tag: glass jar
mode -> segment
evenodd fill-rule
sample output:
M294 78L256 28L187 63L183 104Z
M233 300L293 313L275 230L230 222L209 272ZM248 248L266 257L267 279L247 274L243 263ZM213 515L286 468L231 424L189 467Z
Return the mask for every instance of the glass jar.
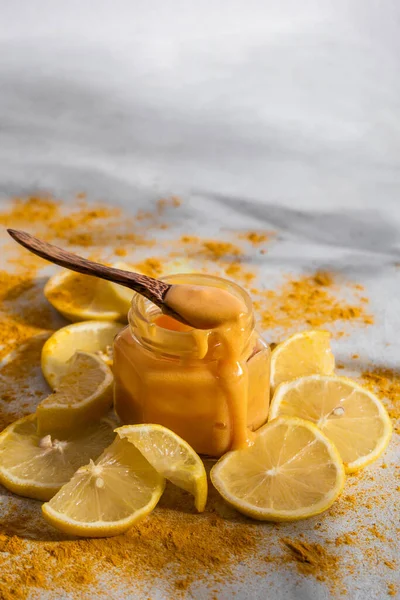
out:
M178 331L159 326L156 322L161 315L160 308L136 293L128 317L129 325L117 335L114 345L115 409L122 422L127 424L144 423L156 423L168 427L188 442L198 453L218 457L230 449L232 432L225 387L220 383L218 375L218 360L223 358L221 341L211 331L205 332L207 348L199 354L199 332L186 327ZM247 408L247 426L253 432L266 422L269 408L270 348L254 329L254 319L250 297L241 287L230 281L217 277L199 274L182 274L165 277L164 281L171 283L220 287L243 299L248 307L248 318L245 324L244 344L241 360L247 367L248 379Z

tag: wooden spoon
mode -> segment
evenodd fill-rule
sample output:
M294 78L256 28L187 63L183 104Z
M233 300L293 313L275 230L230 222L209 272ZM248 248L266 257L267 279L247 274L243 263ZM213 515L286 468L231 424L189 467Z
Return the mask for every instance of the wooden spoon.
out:
M183 317L171 308L165 303L165 298L172 285L156 279L140 274L113 268L94 262L74 254L49 243L42 241L26 232L12 229L7 229L10 236L21 245L40 257L58 265L85 275L93 276L119 284L128 288L140 294L150 300L162 310L162 312L185 324L188 324Z

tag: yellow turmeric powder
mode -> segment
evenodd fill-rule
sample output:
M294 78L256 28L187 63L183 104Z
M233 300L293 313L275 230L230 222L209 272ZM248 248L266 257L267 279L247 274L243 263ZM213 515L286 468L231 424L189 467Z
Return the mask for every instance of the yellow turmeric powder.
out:
M263 327L267 329L276 329L285 334L298 327L318 328L338 322L352 322L356 324L371 325L374 321L373 316L366 311L365 304L358 295L359 286L348 282L344 284L353 296L353 302L340 298L340 288L333 273L318 272L314 274L287 278L283 285L275 289L262 292L257 296L256 306L259 310Z
M40 519L38 504L25 500L8 502L9 508L0 525L0 599L24 600L42 588L82 597L99 582L106 582L108 597L125 586L138 596L150 596L155 577L164 576L170 597L177 597L200 579L210 586L210 598L219 582L241 577L234 569L238 562L251 562L250 571L265 573L254 557L261 547L265 531L278 531L277 526L256 524L230 510L212 488L206 512L201 515L193 513L192 499L179 489L169 486L154 513L126 534L112 539L72 540L53 530ZM246 252L238 242L204 239L198 236L186 235L166 243L164 255L174 251L180 256L197 259L200 268L211 271L219 264L223 273L241 283L251 284L264 327L286 332L293 328L313 327L345 321L370 325L374 319L366 310L367 299L357 284L343 284L354 294L351 302L340 297L341 286L334 274L321 272L289 278L274 290L263 291L257 288L257 270L246 261ZM40 373L40 349L49 332L62 323L43 297L37 275L46 263L9 243L10 255L7 263L13 273L0 272L0 333L2 341L1 358L14 351L8 363L0 367L0 427L32 410L48 391ZM63 203L47 196L14 200L8 210L0 215L0 223L7 226L25 226L34 233L51 241L60 240L64 246L78 246L100 252L98 257L107 260L101 253L106 246L114 256L126 256L131 245L153 246L148 231L166 227L159 219L169 210L177 208L181 200L174 198L160 201L155 211L128 217L117 209L103 205L88 204L81 193L71 212L67 214ZM340 577L340 563L335 555L319 544L284 536L284 555L268 555L269 561L279 565L294 562L302 573L327 582ZM151 276L161 276L169 259L134 257L136 266ZM257 246L274 238L272 233L240 233L239 239ZM365 379L375 385L377 380L364 374ZM388 395L395 389L389 386ZM354 503L346 502L354 510Z

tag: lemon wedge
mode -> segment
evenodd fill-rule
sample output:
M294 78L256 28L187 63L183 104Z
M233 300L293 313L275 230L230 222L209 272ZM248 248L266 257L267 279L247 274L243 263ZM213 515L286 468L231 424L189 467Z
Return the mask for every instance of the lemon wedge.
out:
M90 460L98 457L102 452L113 440L115 436L113 431L115 424L111 419L103 419L99 422L88 427L84 430L67 436L61 439L56 439L49 435L42 437L37 432L36 415L29 415L9 425L0 435L0 482L9 490L19 495L42 500L49 500L72 476L79 467Z
M148 462L136 447L127 441L117 438L95 462L91 461L86 466L79 468L70 481L48 502L42 508L45 519L58 529L69 534L90 537L106 537L123 533L153 510L162 494L165 486L165 480Z
M122 324L113 322L93 321L86 321L79 323L69 325L58 330L46 341L42 349L41 360L41 366L44 376L51 388L55 389L68 370L68 360L78 351L88 352L97 354L109 364L112 362L109 351L111 350L114 338L119 331L124 327Z
M303 519L319 514L330 507L343 489L345 478L344 468L339 454L333 443L312 423L296 418L282 418L271 421L258 430L252 446L227 453L214 466L211 471L212 483L227 502L246 515L258 520L287 521Z
M61 436L77 430L88 425L105 416L112 406L113 400L113 375L110 368L96 355L78 351L67 363L68 369L60 381L57 391L53 393L40 403L36 410L38 433L42 435L49 433L53 435Z
M108 281L104 281L103 284L107 289L107 295L111 300L113 304L124 317L125 319L131 306L131 303L134 292L124 286ZM114 268L126 271L141 273L140 270L136 270L133 265L123 262L118 262L112 265Z
M333 373L335 366L335 360L330 347L330 341L331 333L324 331L304 331L291 336L285 341L277 345L272 352L271 357L271 389L274 390L276 386L283 382L289 381L295 378L311 374L324 374L329 375Z
M121 321L125 322L128 318L125 304L120 302L118 298L113 292L108 282L98 278L73 272L69 270L63 270L50 277L44 288L44 295L54 308L68 320L72 322L90 320Z
M121 285L112 282L104 281L104 285L108 287L108 297L112 299L113 304L120 310L121 314L126 315L130 309L132 300L134 293L133 291ZM162 265L162 276L165 277L166 275L186 273L194 272L194 266L190 261L182 259L176 259ZM138 264L137 266L123 262L118 262L112 265L114 268L138 273L145 274Z
M154 468L164 477L169 480L175 485L194 495L196 509L200 512L204 511L207 499L208 486L206 473L203 462L189 444L172 431L160 425L152 424L144 424L140 425L128 425L115 429L121 439L126 439L134 445Z
M284 416L294 416L312 421L336 446L342 458L347 472L354 472L373 462L383 453L389 442L392 430L391 421L383 405L377 397L350 379L344 377L313 375L297 379L287 383L280 384L276 390L270 408L269 419Z

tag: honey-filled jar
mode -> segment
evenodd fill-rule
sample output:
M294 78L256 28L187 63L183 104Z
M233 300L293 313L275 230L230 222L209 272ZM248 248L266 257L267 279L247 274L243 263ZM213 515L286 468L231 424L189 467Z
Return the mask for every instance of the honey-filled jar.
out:
M251 299L244 289L232 282L218 277L192 273L173 275L163 278L167 283L220 288L242 300L247 310L241 321L237 367L229 372L229 386L224 379L222 368L226 348L215 330L199 330L181 323L162 313L158 307L138 294L134 295L128 317L129 325L116 336L114 346L115 410L124 424L146 423L160 424L174 431L191 445L197 453L218 457L233 447L236 422L229 390L234 390L237 383L241 390L239 400L247 429L253 432L266 422L269 408L270 348L256 331Z

